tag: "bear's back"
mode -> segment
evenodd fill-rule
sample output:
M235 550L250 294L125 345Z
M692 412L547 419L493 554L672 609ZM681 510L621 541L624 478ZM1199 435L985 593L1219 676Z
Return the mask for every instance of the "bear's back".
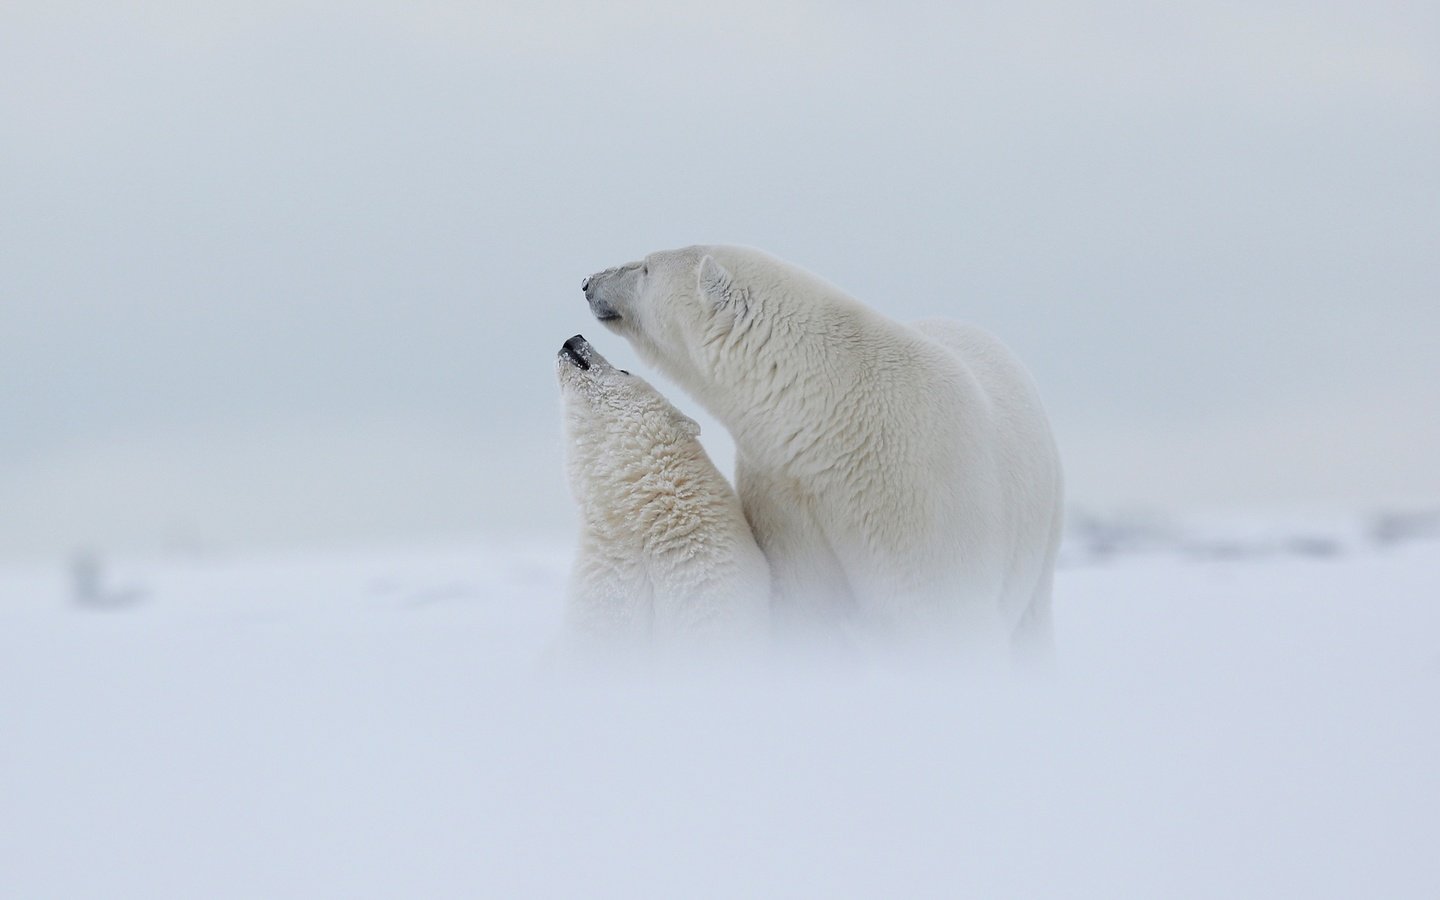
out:
M1006 524L1014 536L1001 612L1012 627L1018 627L1038 604L1048 609L1048 586L1035 583L1053 568L1063 517L1063 479L1058 450L1034 380L1015 354L1000 340L981 328L947 319L929 319L914 323L914 328L955 355L969 371L988 400L996 442L996 475L1004 493L1002 508L1010 519Z

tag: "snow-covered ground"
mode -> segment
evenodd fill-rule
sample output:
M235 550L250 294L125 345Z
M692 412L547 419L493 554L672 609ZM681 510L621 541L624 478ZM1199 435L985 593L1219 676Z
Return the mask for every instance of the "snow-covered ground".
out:
M1416 897L1440 897L1440 536L1426 518L1310 526L1245 523L1104 522L1077 517L1056 590L1059 659L1052 676L1001 683L955 674L793 664L741 677L557 680L539 662L557 626L569 547L480 545L252 559L75 560L60 568L0 568L0 897L422 897L539 896Z

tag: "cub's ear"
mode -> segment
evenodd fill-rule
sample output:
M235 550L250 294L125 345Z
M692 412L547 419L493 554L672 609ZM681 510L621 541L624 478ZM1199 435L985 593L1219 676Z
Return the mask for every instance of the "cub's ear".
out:
M692 437L696 437L700 435L701 431L700 425L694 420L676 410L671 414L676 425L682 432Z
M731 274L711 256L705 255L699 264L698 277L698 287L701 295L708 298L717 306L729 301L733 282Z

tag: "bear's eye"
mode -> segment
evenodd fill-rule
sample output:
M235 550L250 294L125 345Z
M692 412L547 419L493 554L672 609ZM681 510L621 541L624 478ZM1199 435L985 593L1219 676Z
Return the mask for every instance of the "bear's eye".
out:
M620 374L628 376L631 374L628 370L621 369L619 370Z
M648 275L648 263L642 263L642 275Z

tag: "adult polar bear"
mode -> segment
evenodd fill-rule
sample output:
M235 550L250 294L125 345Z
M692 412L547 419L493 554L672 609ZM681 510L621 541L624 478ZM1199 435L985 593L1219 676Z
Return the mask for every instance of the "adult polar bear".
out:
M1051 643L1051 585L1062 514L1060 461L1047 419L1030 376L1009 350L982 330L940 319L908 325L884 317L821 278L760 251L735 246L703 245L662 252L591 275L582 286L594 317L629 340L641 357L681 385L730 430L737 448L736 484L747 519L772 568L772 614L780 623L830 623L875 641L983 651L1008 637L1018 650L1045 650Z

